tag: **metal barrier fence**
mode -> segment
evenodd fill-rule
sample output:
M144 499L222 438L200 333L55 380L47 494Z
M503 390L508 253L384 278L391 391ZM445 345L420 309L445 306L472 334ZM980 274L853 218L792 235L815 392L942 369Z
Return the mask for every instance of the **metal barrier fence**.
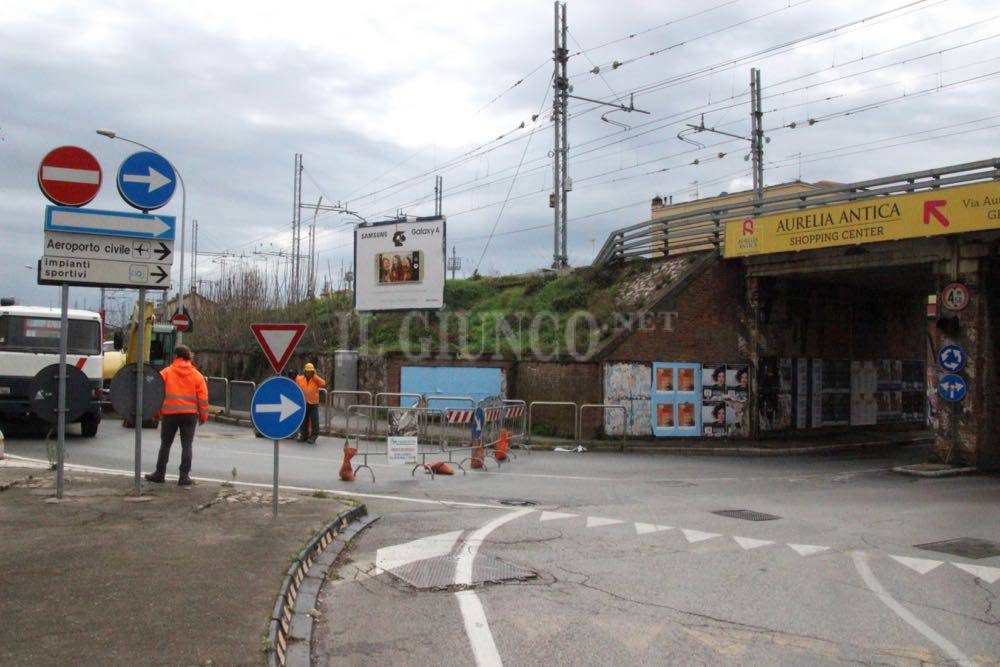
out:
M247 381L231 381L229 384L229 414L236 413L240 413L250 417L252 399L256 389L256 383Z
M397 407L403 398L413 398L419 401L423 398L423 394L399 392L380 392L375 395L374 406L383 406L382 398L388 399L397 398Z
M426 396L426 402L429 408L432 401L447 401L467 403L469 404L470 408L474 410L478 406L478 401L471 397L463 396L434 395L436 396Z
M229 384L227 378L213 377L208 377L206 380L208 391L208 398L209 406L221 408L224 415L229 413Z
M574 402L558 401L532 401L528 407L528 414L526 440L530 443L532 435L533 415L533 411L536 406L572 406L574 411L573 418L574 428L578 427L579 415L579 409L578 404ZM579 441L579 433L574 433L574 440Z
M448 447L443 439L443 430L430 428L435 421L440 423L446 419L445 411L419 407L408 407L365 405L353 405L348 408L347 414L345 448L354 447L362 461L354 469L355 476L362 467L368 469L374 483L375 479L374 471L369 464L369 458L375 456L388 456L388 435L384 436L374 430L373 424L380 424L383 413L390 431L406 430L418 438L418 462L411 471L412 476L417 469L422 468L434 477L434 470L427 462L428 457L438 457L447 456L447 461L459 467L466 475L465 462L471 460L471 455L460 461L454 461L455 454L473 449L469 447ZM381 446L382 437L386 438L385 447ZM485 459L482 466L487 467Z
M371 405L373 397L371 392L360 390L331 390L326 393L324 427L328 432L333 430L333 417L337 407L336 403L340 400L355 398L366 398L366 402L354 404L367 405ZM344 405L345 411L351 405Z
M582 404L579 409L576 428L576 441L579 442L582 434L582 424L584 411L589 408L592 409L600 409L602 413L612 410L621 410L623 415L623 425L627 425L628 421L628 410L625 406L614 404ZM626 441L627 428L623 428L622 437L622 447Z

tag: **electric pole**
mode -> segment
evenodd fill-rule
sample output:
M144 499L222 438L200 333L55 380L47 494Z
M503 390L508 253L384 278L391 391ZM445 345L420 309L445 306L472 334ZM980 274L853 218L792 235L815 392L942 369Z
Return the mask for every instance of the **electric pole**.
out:
M760 70L756 68L751 68L752 130L751 138L753 165L753 184L755 198L758 204L764 197L763 154L764 138Z
M443 177L438 174L435 178L435 216L442 216L443 206Z
M313 216L309 231L308 243L307 278L307 294L310 299L315 298L316 278L316 270L315 266L316 262L315 248L316 234L316 219L322 203L322 196L320 196L315 207Z
M554 247L552 268L559 269L568 266L566 219L567 194L565 189L567 174L567 98L569 87L567 72L568 50L566 45L567 35L566 3L556 0L554 4L553 95L553 104L552 117L554 129L553 166L553 193L549 202L554 210Z
M295 304L298 300L300 285L300 251L301 209L302 161L302 154L296 153L294 159L293 202L292 237L292 247L290 255L290 274L290 290L291 302Z

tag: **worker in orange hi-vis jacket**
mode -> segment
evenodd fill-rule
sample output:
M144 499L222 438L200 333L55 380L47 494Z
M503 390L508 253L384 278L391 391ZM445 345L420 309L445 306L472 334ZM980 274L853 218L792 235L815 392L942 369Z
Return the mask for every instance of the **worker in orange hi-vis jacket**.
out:
M326 387L326 383L315 371L315 366L311 363L306 363L301 374L296 377L295 381L304 394L306 405L306 413L301 426L299 440L315 443L319 434L319 413L320 389Z
M181 436L182 456L179 470L180 474L178 485L189 486L193 484L190 475L194 435L198 424L204 424L208 417L208 392L206 380L193 364L193 354L187 345L178 345L175 349L173 363L161 372L165 387L165 395L161 408L161 444L155 471L144 476L148 481L159 483L164 481L171 448L178 429Z

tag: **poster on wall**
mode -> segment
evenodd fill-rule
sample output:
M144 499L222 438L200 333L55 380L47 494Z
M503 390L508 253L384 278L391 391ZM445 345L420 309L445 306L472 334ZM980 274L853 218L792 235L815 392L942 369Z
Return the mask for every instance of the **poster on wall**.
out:
M703 402L702 407L702 414L703 434L707 437L724 437L727 433L727 410L726 401L721 401Z
M702 396L704 401L720 401L724 400L726 393L726 366L723 364L712 364L702 366Z
M744 436L749 435L749 415L747 411L749 395L749 366L745 364L718 364L704 364L701 368L701 395L700 418L703 435L707 437ZM689 387L688 376L678 376L679 389Z
M652 378L651 365L639 363L610 363L604 365L604 403L611 405L623 405L628 411L624 416L620 410L604 410L604 423L605 433L609 436L622 435L624 427L628 436L648 436L652 434L650 398Z
M701 364L655 362L653 366L651 401L652 406L653 432L656 436L666 437L695 436L701 435L702 399L702 380L703 370Z
M365 312L395 310L438 310L444 305L446 222L442 216L364 225L355 228L354 247L355 310Z

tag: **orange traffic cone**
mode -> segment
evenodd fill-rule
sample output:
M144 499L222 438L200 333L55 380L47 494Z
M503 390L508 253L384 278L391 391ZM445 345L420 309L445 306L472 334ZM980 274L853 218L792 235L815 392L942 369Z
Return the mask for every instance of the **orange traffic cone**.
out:
M480 469L484 468L485 449L477 438L472 441L473 447L471 461L471 468L476 469Z
M508 459L509 441L509 434L506 430L502 430L494 451L494 458L499 461L504 461Z
M428 463L428 467L432 470L434 474L443 475L450 475L454 474L453 468L446 463L442 461L429 464Z
M350 447L344 447L344 459L339 474L342 481L354 481L355 477L351 463L352 458L356 455L358 449Z

